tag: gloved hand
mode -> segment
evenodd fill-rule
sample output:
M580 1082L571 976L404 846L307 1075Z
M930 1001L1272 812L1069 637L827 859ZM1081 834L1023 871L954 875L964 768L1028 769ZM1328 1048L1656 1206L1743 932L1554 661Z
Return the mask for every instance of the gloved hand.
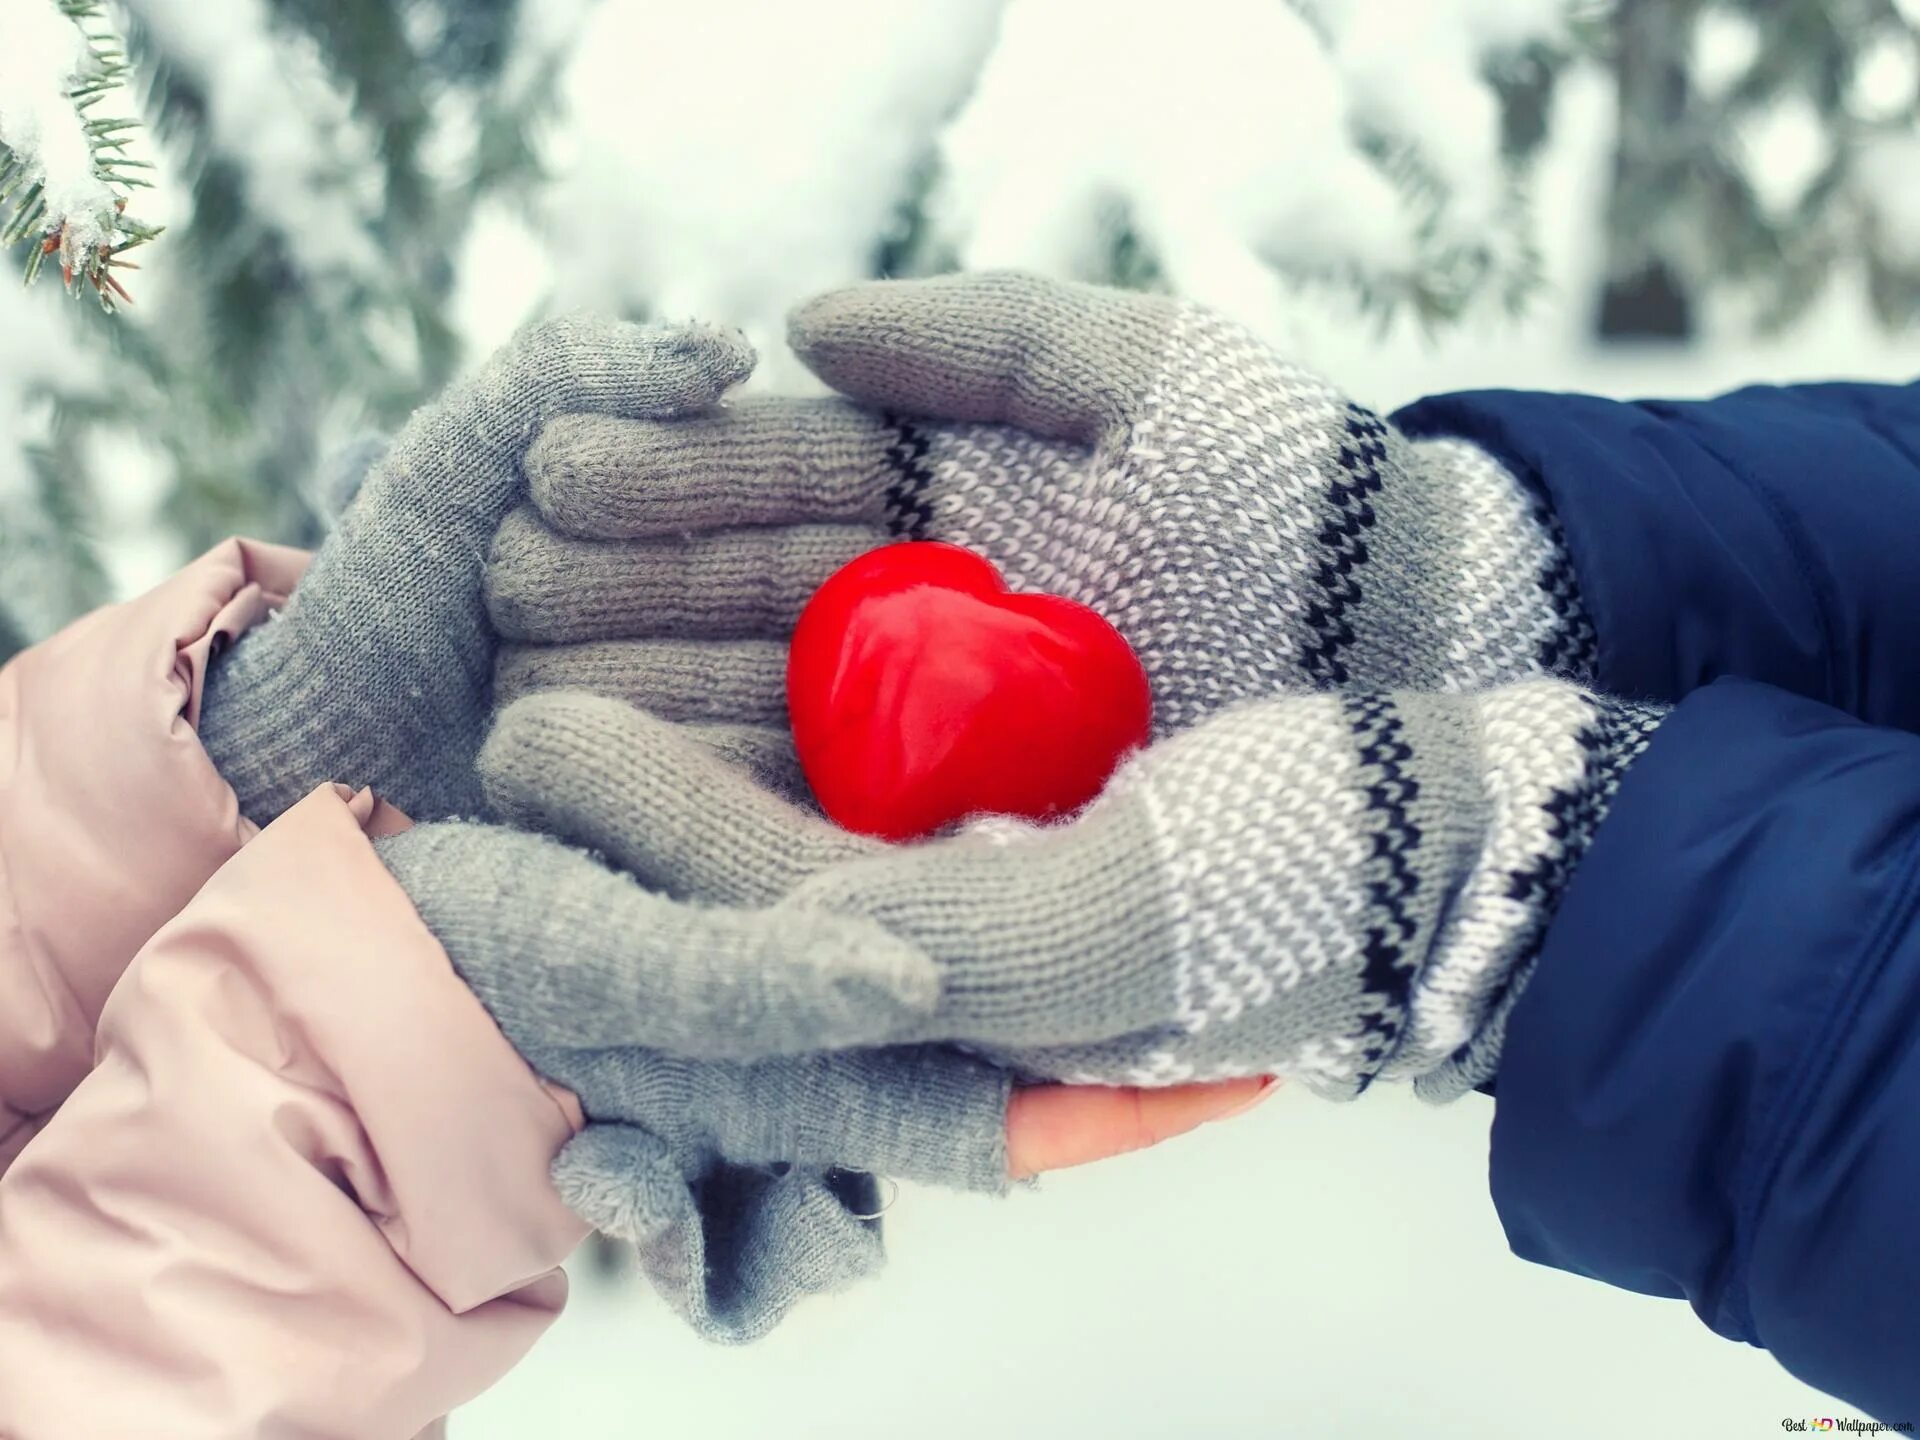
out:
M548 425L527 460L532 501L501 528L488 578L491 612L504 638L500 698L572 685L629 699L671 719L778 726L784 719L784 640L811 591L841 562L891 537L937 538L971 547L999 564L1014 588L1056 592L1096 608L1135 645L1153 685L1157 734L1174 734L1236 701L1329 686L1469 690L1548 672L1585 679L1594 643L1546 505L1484 452L1463 441L1414 442L1214 314L1165 297L1091 288L1011 273L860 285L805 304L791 319L793 348L824 380L853 400L755 400L673 427L605 415L568 417Z
M785 729L785 637L812 590L846 559L898 535L950 539L987 553L1016 584L1080 598L1114 619L1144 655L1164 735L1239 699L1350 681L1470 686L1545 670L1584 675L1593 643L1545 507L1487 455L1458 441L1415 445L1206 312L1164 300L1002 275L856 288L808 305L794 318L795 349L846 394L938 420L876 414L841 401L753 401L672 426L589 417L556 419L528 456L532 500L503 523L488 572L489 609L504 640L499 697L574 685L633 700L748 767L768 789L804 797ZM655 836L758 874L743 890L709 889L710 875L650 872L690 899L772 904L835 850L789 852L781 819L736 828L704 811L666 807L677 822ZM1141 1035L1087 1058L1047 1037L1000 1051L1034 1073L1106 1079L1273 1068L1191 1056L1144 1061ZM630 857L593 819L605 780L589 761L542 777L564 791L530 803L527 815ZM1487 961L1456 1029L1481 1023L1495 1042L1428 1085L1472 1084L1496 1052L1500 987L1525 964L1506 952ZM1083 900L1031 966L1073 949L1109 897L1077 892ZM1345 940L1345 1009L1377 1006L1382 1026L1405 1001L1364 991ZM992 922L990 873L969 893L932 889L972 923ZM1149 1025L1180 1009L1161 975L1147 982ZM731 858L723 851L748 833L775 840ZM1141 956L1138 933L1112 954ZM650 824L632 811L608 824ZM1258 969L1236 968L1258 991Z
M1555 906L1629 762L1644 747L1662 712L1595 697L1566 682L1538 680L1475 695L1324 693L1242 704L1138 754L1079 817L1053 827L984 819L946 838L896 847L849 834L767 792L674 725L614 700L574 692L530 696L505 709L486 747L488 797L505 815L597 849L775 970L807 963L802 937L822 916L861 917L919 951L938 971L931 1012L902 1012L890 1040L960 1042L1025 1074L1087 1082L1150 1085L1269 1072L1300 1077L1321 1093L1350 1097L1379 1077L1409 1078L1435 1099L1473 1087L1495 1071L1507 1007L1518 994ZM601 989L562 972L555 983L591 996ZM555 1002L551 1028L583 1001Z
M644 327L574 316L533 327L474 376L416 414L371 472L280 616L246 635L213 665L205 683L200 738L248 817L263 825L325 781L370 786L419 820L480 811L474 759L487 722L496 643L480 593L485 557L501 520L523 491L522 460L541 424L563 413L662 421L708 408L753 368L753 350L736 331L693 325Z
M765 1333L806 1296L842 1288L884 1264L880 1188L867 1171L1000 1193L1006 1189L1009 1076L993 1066L933 1047L776 1059L748 1065L683 1061L640 1046L577 1051L529 1046L524 1053L535 1068L579 1095L595 1121L561 1153L553 1174L563 1199L595 1228L635 1243L643 1273L699 1334L708 1339L740 1344Z
M1234 1113L1253 1097L1243 1086L1139 1096L1048 1087L1011 1094L1006 1071L936 1045L780 1056L801 1043L855 1043L865 1028L908 1029L894 990L871 994L834 952L883 939L877 958L904 948L866 924L818 914L801 922L820 945L809 959L786 938L771 951L723 917L720 928L555 840L497 826L442 821L378 840L375 847L459 972L530 1066L577 1095L590 1123L558 1158L553 1176L566 1203L599 1230L633 1241L652 1282L703 1336L746 1341L769 1329L801 1297L848 1283L882 1263L874 1184L860 1170L996 1193L1015 1175L1105 1157ZM917 955L900 985L930 1003L936 976ZM686 1058L758 1051L778 1057L751 1063Z
M821 915L806 923L812 938L771 958L757 939L741 950L737 928L718 928L562 842L500 825L445 820L376 840L376 851L470 987L533 1069L579 1096L590 1124L557 1160L554 1179L567 1203L594 1227L634 1242L654 1286L707 1338L741 1342L764 1332L804 1295L845 1284L877 1267L883 1257L867 1169L996 1191L1006 1186L1008 1076L990 1065L941 1049L798 1055L818 1043L856 1046L886 1037L931 1002L935 980L925 960L869 923ZM780 1055L754 1064L728 1063L729 1055Z
M723 1055L748 1015L757 1052L769 1038L761 1022L794 1026L780 1050L834 1035L851 1044L870 1038L868 1008L916 1007L929 988L922 961L873 929L818 931L817 965L774 971L589 858L554 842L498 826L429 823L380 844L380 853L464 973L489 974L473 956L498 957L537 987L548 970L591 965L614 949L650 980L556 1046L524 1050L532 1066L563 1085L589 1075L602 1106L555 1169L564 1196L588 1222L635 1241L656 1284L703 1334L726 1340L752 1339L803 1295L857 1278L881 1261L869 1179L837 1168L874 1164L908 1175L924 1170L936 1120L941 1172L1003 1185L1006 1078L980 1063L930 1053L902 1063L793 1060L749 1068L673 1057ZM649 328L576 317L537 327L415 419L370 467L353 502L281 616L243 638L213 666L202 703L201 738L249 817L263 824L326 780L372 786L420 820L483 811L474 763L487 719L495 643L481 597L482 564L500 519L523 490L522 458L542 424L558 414L591 413L666 421L707 409L752 368L752 350L733 332L696 326ZM652 1048L576 1052L573 1043Z
M482 813L485 801L473 766L486 720L495 640L480 599L482 561L500 517L521 491L524 450L551 417L579 412L686 419L708 408L752 367L751 350L733 333L692 326L647 329L581 318L538 327L411 422L392 447L365 447L328 494L357 495L281 618L247 636L215 665L203 699L201 736L250 817L264 824L325 780L371 785L425 823L376 848L462 973L535 1070L587 1097L590 1124L555 1164L561 1194L590 1224L638 1243L648 1275L696 1328L713 1339L748 1340L773 1325L795 1300L870 1272L882 1259L873 1184L858 1167L992 1190L1006 1185L1010 1111L1005 1073L944 1050L877 1052L733 1064L717 1057L861 1044L900 1027L896 1007L928 1004L935 982L923 959L871 926L823 916L812 962L774 967L590 857L514 828L434 818ZM712 731L713 753L749 763L766 780L796 784L789 760L758 731ZM1153 1136L1214 1119L1237 1098L1224 1094L1156 1108ZM563 1012L550 1002L582 998L582 976L616 985ZM1108 1137L1089 1152L1054 1155L1055 1165L1127 1148ZM1014 1107L1048 1130L1039 1106Z

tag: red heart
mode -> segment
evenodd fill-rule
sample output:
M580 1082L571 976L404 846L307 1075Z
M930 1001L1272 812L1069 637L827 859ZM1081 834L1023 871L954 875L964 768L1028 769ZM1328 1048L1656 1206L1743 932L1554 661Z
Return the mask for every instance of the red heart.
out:
M790 716L800 762L826 814L849 830L895 840L925 836L964 816L992 813L1042 819L1072 811L1095 797L1125 755L1148 740L1152 705L1145 671L1124 638L1095 611L1062 597L1010 593L994 565L961 547L935 542L906 542L871 551L841 568L810 598L792 637L788 674Z

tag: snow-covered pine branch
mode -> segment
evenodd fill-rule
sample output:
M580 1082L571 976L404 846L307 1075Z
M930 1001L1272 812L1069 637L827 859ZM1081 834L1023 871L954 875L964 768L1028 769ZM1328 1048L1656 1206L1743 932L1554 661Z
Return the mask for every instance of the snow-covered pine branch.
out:
M149 109L160 132L168 137L170 161L189 177L215 156L237 169L248 224L271 232L302 284L354 284L383 290L386 264L371 234L386 201L377 130L355 117L352 86L332 69L318 46L289 23L274 0L125 0L135 53L145 69L162 75ZM178 114L181 82L191 90L191 120Z
M931 200L935 235L964 267L1014 265L1094 279L1157 283L1236 313L1273 338L1295 342L1296 291L1310 286L1350 297L1381 317L1403 308L1427 324L1450 321L1484 300L1519 310L1538 282L1536 248L1498 72L1504 63L1560 64L1572 44L1570 0L1239 0L1185 0L1173 24L1165 7L1139 0L1104 6L1097 26L1073 0L1008 0L998 39L968 99L940 141L941 174ZM1127 267L1110 264L1114 233L1123 236Z
M126 214L128 191L145 184L139 173L145 164L126 155L127 138L136 121L95 116L97 105L120 84L127 68L124 54L102 19L98 0L12 0L0 10L0 246L28 245L26 276L30 282L50 259L59 266L70 289L90 289L108 311L127 294L112 272L126 264L117 257L158 232Z

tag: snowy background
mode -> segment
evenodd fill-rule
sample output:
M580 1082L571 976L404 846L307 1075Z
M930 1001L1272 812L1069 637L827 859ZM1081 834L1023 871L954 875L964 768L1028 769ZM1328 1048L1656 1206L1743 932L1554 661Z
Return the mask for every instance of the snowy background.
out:
M472 177L496 108L538 109L524 181L471 189L456 222L443 205L395 244L392 140L311 50L271 33L267 0L142 0L130 16L194 99L191 134L159 124L143 150L162 167L142 214L175 228L143 254L135 308L103 325L78 323L55 287L0 291L0 602L29 639L87 596L31 527L82 542L101 594L137 592L192 553L208 519L310 536L317 455L390 418L382 405L435 370L472 362L533 315L572 305L739 322L762 342L762 387L807 384L778 342L785 307L819 288L872 273L877 253L1147 279L1223 307L1381 409L1436 390L1492 385L1682 396L1757 380L1920 375L1920 334L1870 314L1865 266L1837 246L1792 323L1762 335L1752 292L1712 286L1719 236L1698 224L1675 256L1701 284L1688 344L1599 344L1594 319L1609 254L1620 88L1599 63L1567 64L1530 174L1530 219L1516 220L1482 56L1558 35L1569 13L1558 0L1324 0L1312 26L1280 0L1008 0L524 3L514 45L483 92L450 84L432 99L423 174ZM636 1283L580 1266L575 1306L520 1371L456 1420L455 1438L838 1435L852 1422L924 1436L1030 1435L1757 1436L1835 1408L1756 1353L1713 1339L1682 1305L1615 1293L1508 1257L1485 1188L1487 1102L1434 1111L1395 1093L1338 1108L1285 1092L1249 1117L996 1203L909 1188L889 1216L893 1263L881 1280L806 1308L769 1340L740 1352L702 1347ZM1791 215L1832 160L1832 117L1788 102L1761 107L1731 140L1762 213ZM1861 224L1920 269L1920 135L1909 124L1850 155ZM1916 47L1894 44L1863 57L1840 104L1873 121L1916 113ZM1702 95L1737 85L1759 47L1753 25L1706 7L1689 62ZM226 238L272 249L272 285L236 288ZM46 513L47 457L89 477L68 513ZM198 305L211 294L252 308L216 328ZM1359 129L1418 140L1380 151L1345 143Z

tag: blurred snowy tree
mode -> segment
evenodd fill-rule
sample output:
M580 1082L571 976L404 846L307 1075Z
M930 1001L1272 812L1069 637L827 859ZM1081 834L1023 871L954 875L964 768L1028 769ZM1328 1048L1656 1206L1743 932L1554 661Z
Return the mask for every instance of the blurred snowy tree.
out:
M526 180L535 168L524 130L543 100L539 73L509 64L519 0L126 0L133 53L147 81L147 109L166 157L190 195L189 218L172 239L173 258L192 275L159 298L157 321L128 336L123 348L147 375L157 404L147 436L169 454L179 481L168 514L192 547L239 529L308 541L318 522L294 478L313 475L321 450L363 428L391 427L451 375L462 355L446 317L456 255L476 203L494 189Z
M1601 335L1628 338L1685 338L1695 326L1694 307L1716 290L1745 298L1766 330L1788 326L1837 279L1864 285L1883 324L1899 328L1920 319L1920 4L1912 0L1615 0L1600 52L1618 75L1619 133L1613 190L1606 217L1610 246L1609 280L1597 313Z
M170 476L155 520L183 555L236 530L300 542L316 539L321 522L302 487L322 451L362 430L389 428L448 378L462 357L446 315L457 253L476 203L530 183L539 173L527 132L551 93L552 63L535 45L515 45L519 0L123 0L109 18L126 37L132 79L172 209L186 218L153 254L161 270L139 310L75 338L90 384L17 365L0 373L0 406L51 414L40 443L22 447L0 500L0 558L31 545L38 563L8 566L0 589L17 639L103 598L104 576L87 552L100 492L118 481L88 462L87 421L132 437ZM43 181L58 177L51 93L89 100L121 67L96 0L3 0L0 55L38 60L36 73L0 59L0 138L32 141L0 154L1 172L26 180L13 227L34 257L64 234ZM100 183L66 203L75 227L109 207L82 240L136 238ZM31 51L16 43L30 8L85 21L89 43L62 48L42 23ZM92 129L97 183L132 179L120 126ZM45 541L57 536L66 564L53 565Z
M66 210L95 217L65 247L84 262L135 233L115 204L144 157L159 165L152 219L172 223L128 309L113 318L0 295L0 650L103 598L129 537L162 536L175 559L234 530L310 542L324 523L306 487L323 452L394 423L499 331L473 317L584 303L631 313L702 313L748 325L779 382L778 316L797 295L853 277L1002 263L1174 290L1225 305L1278 340L1313 306L1438 328L1480 313L1518 313L1543 278L1525 181L1551 129L1556 84L1572 65L1617 66L1622 112L1606 331L1645 332L1723 284L1757 296L1762 320L1785 324L1832 274L1861 272L1888 324L1913 318L1920 257L1914 79L1919 0L1189 0L1171 9L1152 0L833 0L795 6L716 0L0 0L0 164L72 179ZM141 132L72 131L57 154L24 120L89 97L116 65L110 38L74 46L74 15L98 36L125 35ZM1811 140L1806 173L1792 180L1752 163L1768 127L1797 115ZM50 68L20 64L25 17L67 26ZM61 233L31 218L28 256ZM475 285L510 291L512 300L477 308Z
M134 123L104 108L127 71L122 49L94 0L11 0L0 8L0 246L23 252L26 281L57 272L70 292L94 297L107 312L126 294L115 271L133 268L123 255L157 233L126 210L132 190L144 186L143 164L127 152ZM80 437L105 408L88 362L74 352L61 321L47 305L14 293L0 300L0 578L0 657L100 598L104 581L86 538L86 490L66 483Z
M1220 303L1264 294L1250 321L1278 337L1288 333L1289 292L1312 286L1340 291L1383 318L1407 309L1428 325L1450 321L1485 297L1519 310L1538 279L1529 219L1517 179L1528 148L1524 127L1508 124L1499 76L1515 96L1550 79L1564 55L1563 4L1531 4L1526 23L1503 35L1479 26L1472 4L1443 3L1413 11L1378 0L1191 0L1174 26L1154 7L1118 6L1089 26L1084 8L1061 0L1011 0L975 85L923 170L924 210L908 209L887 262L905 271L1012 264L1114 283L1159 286ZM1201 84L1115 84L1112 77L1156 72L1204 78Z

